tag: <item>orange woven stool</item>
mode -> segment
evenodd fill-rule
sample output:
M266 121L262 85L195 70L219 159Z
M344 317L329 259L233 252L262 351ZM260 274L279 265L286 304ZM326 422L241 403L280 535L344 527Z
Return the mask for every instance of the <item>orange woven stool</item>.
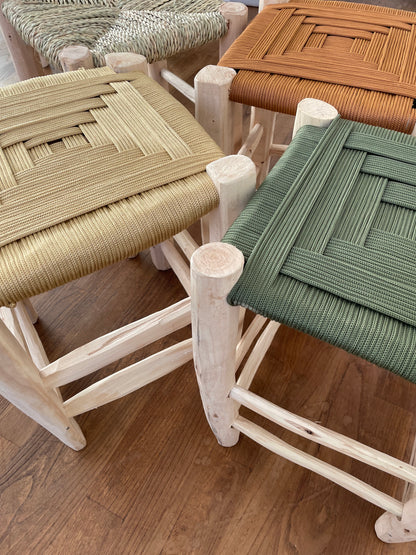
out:
M234 69L237 73L228 84L230 100L262 109L295 115L297 104L304 98L317 98L333 105L343 117L412 134L416 121L416 13L364 4L316 0L295 0L277 4L266 1L263 9L219 61L219 66ZM270 123L271 117L259 118Z

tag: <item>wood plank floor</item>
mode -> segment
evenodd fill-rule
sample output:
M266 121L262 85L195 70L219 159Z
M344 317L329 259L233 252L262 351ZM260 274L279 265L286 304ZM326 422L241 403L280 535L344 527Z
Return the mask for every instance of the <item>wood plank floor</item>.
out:
M218 446L205 420L191 363L187 366L125 398L79 417L89 445L76 454L6 402L0 398L0 554L6 554L198 554L291 554L311 555L318 554L416 554L416 544L389 546L378 541L372 527L382 511L320 477L279 458L244 437L233 449ZM416 386L342 351L283 326L256 378L253 390L292 411L407 461L416 429L415 412ZM37 326L51 360L101 334L186 296L170 272L156 272L147 252L33 299L41 317ZM276 430L281 438L347 471L394 496L402 497L402 482L281 430ZM195 66L215 61L212 47L199 50L171 65L186 77L190 77ZM13 79L6 62L0 45L0 76ZM157 344L154 348L181 340L189 331L184 330ZM104 375L121 367L119 362L104 370ZM64 397L75 391L74 385L63 390ZM285 120L280 133L287 134L288 126ZM126 363L136 360L133 354L122 362ZM81 381L84 387L90 378Z

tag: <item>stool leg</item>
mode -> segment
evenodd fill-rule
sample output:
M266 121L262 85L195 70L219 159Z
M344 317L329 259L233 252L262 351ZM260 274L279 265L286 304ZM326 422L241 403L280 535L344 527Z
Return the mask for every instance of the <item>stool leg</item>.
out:
M263 133L260 142L253 154L252 158L258 169L258 184L261 184L264 180L269 172L271 155L270 154L270 149L273 142L274 130L275 132L276 113L259 108L252 108L250 127L251 129L258 123L263 127Z
M211 137L220 147L226 155L236 152L235 146L241 141L242 129L242 105L229 101L229 92L233 78L235 77L236 73L233 69L219 66L210 65L205 67L196 74L195 79L195 114L196 118L202 126Z
M248 9L245 4L237 2L225 2L220 7L220 12L227 21L228 31L219 41L219 56L222 57L234 41L243 31L247 25L248 17Z
M152 79L158 83L167 90L169 90L169 86L167 82L162 78L161 73L162 69L167 69L167 60L160 60L160 61L148 64L148 74Z
M145 57L139 54L127 52L114 52L116 53L105 54L105 61L106 65L112 69L116 73L123 73L130 72L139 71L143 73L148 74L148 65Z
M212 180L218 191L220 200L218 207L209 213L206 217L208 221L209 231L209 242L221 241L225 233L244 208L255 191L256 181L256 172L254 163L247 157L239 155L231 155L213 162L208 165L206 170L209 176Z
M39 374L38 370L27 353L7 328L4 323L0 320L0 358L1 362L0 369L1 374L0 393L14 405L57 437L68 446L76 450L82 449L86 443L85 439L76 421L72 418L68 418L55 393L46 389Z
M91 51L87 47L80 45L74 45L63 48L58 55L63 71L73 71L82 68L86 69L90 69L94 67L93 59Z
M235 383L236 359L236 347L238 339L239 315L239 307L232 307L227 304L226 297L232 287L242 273L244 258L242 253L233 246L223 243L210 243L199 248L191 258L191 291L192 329L195 369L205 412L209 423L219 443L224 446L233 446L238 440L239 432L231 427L238 414L238 408L234 401L227 396Z

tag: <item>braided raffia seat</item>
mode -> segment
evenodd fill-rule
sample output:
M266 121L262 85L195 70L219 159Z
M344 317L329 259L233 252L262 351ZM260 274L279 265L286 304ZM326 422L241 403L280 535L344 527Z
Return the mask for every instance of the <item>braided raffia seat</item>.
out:
M236 69L238 73L232 84L230 98L235 101L275 111L294 114L299 100L308 97L321 99L335 106L343 117L408 133L413 131L416 120L415 98L416 94L416 13L370 5L333 1L309 0L293 0L288 3L266 6L222 58L218 64Z
M140 73L116 74L106 67L32 79L0 90L0 305L10 305L137 253L170 237L187 227L214 207L218 201L216 189L205 172L206 164L222 156L221 152L182 106L150 79Z
M236 224L230 229L225 239L242 250L247 260L243 275L230 295L230 302L250 307L256 312L332 343L416 382L416 225L416 139L392 131L339 119L327 130L306 126L300 130L282 159L274 168Z
M4 14L26 43L30 45L54 65L60 67L58 56L60 50L66 46L81 44L89 48L93 54L95 65L99 66L104 65L104 54L116 52L134 52L145 56L148 62L155 62L189 49L219 38L225 34L227 27L225 19L219 13L220 0L186 0L179 2L172 0L157 1L149 0L5 0L2 5Z

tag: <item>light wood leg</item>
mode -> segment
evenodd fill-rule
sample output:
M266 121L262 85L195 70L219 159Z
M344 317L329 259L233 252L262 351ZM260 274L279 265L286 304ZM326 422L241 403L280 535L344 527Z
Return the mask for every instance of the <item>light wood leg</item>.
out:
M246 5L238 2L225 2L220 7L220 12L227 21L228 30L225 36L220 39L219 44L219 56L222 57L234 41L243 31L247 25L248 17L248 9Z
M416 486L407 481L403 497L403 512L400 520L394 515L389 512L385 512L375 523L375 530L379 539L387 543L402 543L416 540ZM416 438L413 445L411 457L409 463L416 467Z
M259 12L263 10L267 5L274 4L276 3L276 0L259 0ZM279 0L279 4L282 4L287 3L291 0Z
M36 367L28 354L9 331L2 321L0 321L0 358L1 362L0 369L1 373L0 394L27 415L44 427L67 445L76 450L82 449L86 443L84 436L75 420L67 417L55 393L46 389Z
M81 68L90 69L94 67L93 59L91 51L87 47L80 45L76 45L63 48L59 54L59 58L63 71L73 71Z
M38 314L32 303L29 299L25 299L21 302L24 306L29 318L33 325L34 324L38 321Z
M270 149L273 142L273 138L275 129L276 113L259 108L252 108L250 127L252 129L255 125L260 124L263 130L262 136L256 149L253 154L252 158L257 167L258 175L258 179L257 181L259 185L263 182L269 171L271 154L270 153Z
M171 266L168 261L163 252L160 244L150 248L151 259L154 265L157 269L161 271L165 271L171 268Z
M163 69L167 69L167 60L160 60L162 61L155 62L151 64L148 64L148 74L151 78L162 86L167 90L169 90L169 85L162 77L161 73Z
M20 80L23 80L43 75L50 72L49 71L45 71L37 54L33 48L24 42L3 14L1 8L2 0L0 0L0 27L18 76Z
M244 208L255 191L256 179L256 171L255 166L251 160L247 157L239 155L231 155L213 162L207 166L207 172L219 192L220 201L218 207L207 216L209 228L209 238L210 242L220 241L223 237L225 233Z
M105 61L106 65L112 69L116 73L123 73L130 72L139 71L146 74L148 73L148 65L145 57L139 54L127 52L121 53L112 53L105 55Z
M232 446L238 441L239 433L231 427L238 414L237 406L228 396L230 391L235 384L236 358L236 348L238 337L239 307L232 307L227 304L226 297L232 287L242 273L244 258L242 253L233 246L223 243L211 243L201 247L194 254L191 260L191 287L192 329L195 367L202 400L208 421L219 443L224 446Z
M229 101L229 92L232 81L237 73L231 68L209 65L200 70L195 77L195 114L196 118L215 142L217 143L226 155L232 154L236 151L235 146L241 141L242 127L242 105Z
M306 98L299 102L297 108L293 131L293 138L300 128L305 125L309 125L326 128L337 117L338 113L335 107L325 102L316 99Z

